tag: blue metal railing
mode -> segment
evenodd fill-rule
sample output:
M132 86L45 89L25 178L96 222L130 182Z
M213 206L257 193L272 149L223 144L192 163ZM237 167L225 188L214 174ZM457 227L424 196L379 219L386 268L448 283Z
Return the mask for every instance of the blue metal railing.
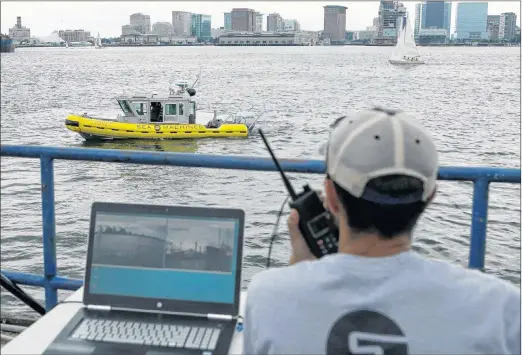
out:
M0 156L39 158L41 163L44 268L44 275L0 271L15 283L36 286L43 286L45 290L46 309L49 310L57 304L57 289L75 290L82 286L82 281L57 276L55 231L54 180L54 167L53 163L55 159L112 162L152 165L161 165L265 171L276 171L276 166L270 158L238 157L177 153L146 152L77 148L60 148L54 147L1 145ZM468 267L484 269L485 253L489 182L521 183L521 169L454 167L440 167L438 180L469 181L474 182L472 211L470 251ZM299 173L324 173L324 162L317 160L280 160L284 171Z

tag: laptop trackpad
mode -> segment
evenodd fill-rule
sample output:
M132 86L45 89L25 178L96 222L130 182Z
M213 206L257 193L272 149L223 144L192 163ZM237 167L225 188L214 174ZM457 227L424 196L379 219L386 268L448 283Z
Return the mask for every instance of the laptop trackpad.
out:
M93 353L95 349L95 346L86 342L82 343L74 342L76 343L68 342L56 342L58 343L53 343L44 351L43 355L64 355L79 354L83 354L88 355Z
M165 349L165 351L151 350L147 351L146 355L167 355L165 354L174 355L181 355L194 354L194 351L192 351L185 349L178 349L168 348L170 349Z

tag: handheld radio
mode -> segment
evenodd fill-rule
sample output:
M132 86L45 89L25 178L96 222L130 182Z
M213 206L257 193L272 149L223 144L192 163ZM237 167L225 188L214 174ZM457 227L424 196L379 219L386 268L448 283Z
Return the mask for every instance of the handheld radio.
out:
M273 152L261 129L259 129L259 133L277 168L281 175L284 184L292 200L289 204L290 207L296 209L299 214L299 228L303 236L313 255L319 258L327 254L336 253L338 249L338 229L334 222L332 217L328 211L324 208L323 203L316 191L312 190L307 183L301 193L297 194L285 174Z

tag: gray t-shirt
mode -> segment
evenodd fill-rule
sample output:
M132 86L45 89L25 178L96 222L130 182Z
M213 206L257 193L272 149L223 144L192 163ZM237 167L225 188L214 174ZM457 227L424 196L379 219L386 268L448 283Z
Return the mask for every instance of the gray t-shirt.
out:
M453 355L492 354L521 354L521 291L511 284L483 273L440 261L429 259L410 251L386 258L368 258L345 254L329 255L318 260L301 262L289 267L264 271L254 276L249 286L244 323L244 355L263 354L285 355L290 354L365 354L386 355L449 354Z

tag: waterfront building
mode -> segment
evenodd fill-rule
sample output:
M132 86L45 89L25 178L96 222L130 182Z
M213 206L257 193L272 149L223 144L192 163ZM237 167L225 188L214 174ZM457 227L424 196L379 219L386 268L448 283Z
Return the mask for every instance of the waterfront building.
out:
M192 30L192 17L190 12L180 11L172 11L172 23L175 36L180 37L190 37Z
M417 42L422 45L439 45L447 43L447 42L450 37L447 33L447 30L443 28L426 28L424 29L420 29Z
M122 28L122 35L124 35L137 34L137 33L131 25L123 25Z
M232 19L231 14L230 12L226 12L225 14L224 12L224 29L227 30L232 30Z
M234 8L231 12L232 31L249 32L254 32L256 23L256 14L255 10L247 8Z
M71 30L67 29L69 30L59 30L58 32L58 36L63 40L66 42L84 42L88 41L93 39L92 38L90 32L91 31L85 31L82 29Z
M289 19L283 19L282 27L284 32L299 32L300 30L300 25L298 21Z
M231 31L225 29L224 27L219 27L221 28L215 28L211 29L211 38L213 39L218 38L223 35Z
M379 23L376 37L374 41L376 44L385 45L392 45L396 44L397 38L399 33L398 28L401 17L405 16L407 12L403 4L396 1L381 1L379 8Z
M422 7L422 3L417 3L415 6L415 14L414 31L414 35L417 37L421 28L421 19Z
M362 31L355 31L354 33L353 40L356 41L372 42L375 39L377 35L377 31L375 30L367 30L369 29Z
M225 46L309 46L314 45L318 42L318 37L317 33L306 32L284 33L254 33L252 32L248 33L229 33L219 36L218 45Z
M499 41L499 37L500 15L488 15L487 18L487 38L491 41Z
M279 13L272 13L267 16L267 32L282 32L283 30L283 19Z
M176 36L160 36L156 34L142 34L137 33L133 34L128 34L120 36L120 42L122 43L136 45L158 45L162 43L178 44L183 45L189 44L193 44L197 41L196 37L188 36L189 37L183 36L182 37Z
M192 14L191 35L197 38L197 40L201 42L205 42L211 40L211 16L203 14Z
M161 37L170 37L174 35L174 29L172 24L168 22L157 22L152 25L152 33L157 35Z
M439 1L435 0L432 0L421 3L422 12L421 17L421 29L445 29L447 34L447 38L451 37L450 36L451 30L451 12L452 6L451 2ZM442 33L442 31L433 31L433 33Z
M455 38L459 40L480 40L487 39L487 26L488 6L488 2L460 2L457 4L456 25Z
M130 16L130 25L135 31L139 33L144 34L150 33L151 29L151 25L150 16L148 15L144 15L144 14L140 12L141 13L135 13L131 15Z
M263 32L263 14L259 12L256 12L255 15L255 31L253 32Z
M333 5L324 6L324 16L323 37L327 38L332 42L344 42L344 40L346 29L346 13L347 7L343 6Z
M11 28L9 28L9 36L13 42L14 44L18 44L24 41L27 41L31 38L30 29L22 25L22 20L20 16L19 17L18 15L16 24Z
M516 23L517 15L512 12L509 12L500 14L499 29L499 38L505 41L510 41L514 39L516 35Z

